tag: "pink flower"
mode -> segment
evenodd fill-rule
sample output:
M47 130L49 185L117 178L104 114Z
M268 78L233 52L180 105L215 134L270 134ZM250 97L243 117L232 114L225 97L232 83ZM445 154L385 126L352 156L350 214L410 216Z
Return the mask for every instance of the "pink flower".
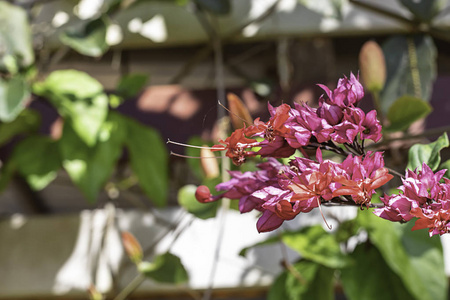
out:
M359 81L359 76L355 77L351 72L349 80L346 76L338 80L337 88L332 92L326 86L319 84L319 85L326 93L331 103L340 107L343 108L357 105L359 101L363 98L364 94L364 90L362 86Z

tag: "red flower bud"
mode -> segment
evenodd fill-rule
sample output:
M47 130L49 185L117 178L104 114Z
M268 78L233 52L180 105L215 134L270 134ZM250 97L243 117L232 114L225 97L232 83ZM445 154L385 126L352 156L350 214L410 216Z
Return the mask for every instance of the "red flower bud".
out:
M202 185L198 187L195 193L196 200L202 203L205 203L214 201L211 193L208 187L204 185Z

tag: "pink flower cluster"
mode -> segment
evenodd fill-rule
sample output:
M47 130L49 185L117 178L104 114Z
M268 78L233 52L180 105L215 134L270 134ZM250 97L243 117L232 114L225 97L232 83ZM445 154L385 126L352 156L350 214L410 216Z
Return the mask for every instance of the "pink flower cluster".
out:
M380 217L392 221L405 222L409 221L415 217L418 218L412 230L428 228L430 236L437 234L441 235L450 232L450 179L444 178L442 184L441 180L446 170L442 170L435 173L424 162L421 170L416 169L415 171L407 170L405 178L403 180L403 185L399 187L400 193L395 195L390 196L386 195L381 198L385 206L374 210L375 214Z
M269 105L270 117L269 122L262 122L258 117L251 126L235 130L227 139L212 148L216 151L226 150L226 154L237 165L244 163L246 158L258 155L268 157L267 161L258 165L259 171L250 172L230 171L232 179L216 186L216 190L223 193L213 196L207 186L200 186L196 193L197 200L204 203L218 200L222 198L239 199L239 209L243 213L255 210L262 212L257 224L258 231L263 232L276 229L286 220L291 220L301 213L305 213L324 204L355 205L368 208L372 206L371 199L376 189L384 185L393 178L384 164L382 152L366 152L364 148L364 139L370 139L376 142L381 139L381 127L374 109L366 114L356 106L363 97L363 89L357 78L352 73L349 78L345 77L339 80L337 88L332 91L323 85L319 85L326 93L320 97L318 108L312 108L305 104L295 104L295 109L286 104L275 108ZM413 230L427 228L431 235L450 232L450 180L446 179L441 183L445 170L435 173L424 163L421 171L407 171L399 194L381 197L385 207L375 209L374 213L379 217L392 221L406 222L418 217ZM323 159L322 150L331 151L346 158L340 163ZM301 150L304 157L295 157L286 165L281 164L276 158L291 157L297 149ZM305 150L315 150L315 160L310 159Z
M214 147L215 151L227 150L226 155L231 158L236 165L242 164L247 157L259 155L263 157L288 157L294 153L296 149L301 149L310 147L315 148L319 147L344 154L334 143L339 143L353 148L359 155L363 154L362 149L357 147L356 141L359 135L360 140L370 139L376 142L381 139L381 125L377 119L375 109L366 114L356 106L364 95L363 87L352 73L349 79L345 77L339 80L337 88L333 91L322 85L318 85L325 91L327 96L321 96L319 100L319 108L313 108L304 103L302 104L295 103L295 109L286 104L274 108L269 103L270 120L264 124L258 117L250 127L236 130L224 141ZM260 147L260 151L251 151L255 147ZM262 141L255 140L258 136Z
M291 220L301 212L306 213L326 202L345 203L351 203L362 206L368 206L375 189L383 185L393 177L384 166L384 162L380 152L372 153L368 152L365 157L349 155L341 164L330 160L323 160L320 148L318 148L316 155L317 162L306 158L295 157L287 166L282 164L272 157L268 161L258 165L259 171L250 172L230 171L232 179L216 186L216 190L225 192L214 197L206 186L201 186L197 189L196 198L203 203L215 201L223 197L234 199L239 199L239 208L242 213L248 212L254 209L263 212L257 223L257 228L259 232L271 231L279 227L286 220Z

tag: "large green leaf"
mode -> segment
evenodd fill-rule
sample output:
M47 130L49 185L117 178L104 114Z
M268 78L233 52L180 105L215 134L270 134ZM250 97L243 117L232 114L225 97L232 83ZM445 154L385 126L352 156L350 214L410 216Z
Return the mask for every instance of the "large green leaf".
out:
M180 284L184 283L188 281L188 275L180 259L176 256L170 253L165 253L165 254L156 256L152 262L142 262L138 264L138 270L147 277L159 282L169 283L176 284Z
M40 123L41 119L40 115L36 112L28 109L29 110L23 110L22 113L17 116L12 122L8 123L0 123L0 146L6 143L12 138L17 135L20 134L31 132L38 130L38 127Z
M400 278L388 266L378 250L378 249L369 243L365 243L357 246L351 255L355 263L341 270L341 281L346 297L350 300L358 300L362 299L369 300L376 300L381 299L386 300L413 299L406 289Z
M190 213L201 219L215 218L218 206L218 202L205 203L201 203L197 201L195 197L195 193L197 188L195 185L187 185L183 187L178 191L178 200L179 204L183 207Z
M29 87L24 78L20 76L15 76L7 80L0 78L0 121L6 122L10 122L14 120L25 107L25 102L29 99L30 95Z
M432 111L432 107L425 101L412 96L406 95L401 97L394 102L389 109L387 117L390 122L390 126L386 129L389 131L400 131L408 129L411 124L416 121L426 117Z
M98 140L94 147L89 147L84 143L69 124L65 124L62 137L59 142L59 146L63 162L63 166L73 181L89 201L94 202L97 198L99 192L110 177L113 171L117 161L122 153L123 144L126 137L126 126L120 116L115 113L110 112L107 119L102 125L99 131Z
M412 75L408 49L408 37L404 36L395 36L388 39L382 46L385 58L387 70L387 79L383 90L381 93L381 107L385 114L387 113L392 104L399 98L405 95L412 95L417 96ZM417 35L412 38L417 58L417 68L420 79L420 88L421 94L419 98L429 101L431 94L433 81L436 77L436 64L437 52L433 40L430 36L422 35Z
M58 111L71 125L75 131L87 145L93 146L97 139L97 135L107 115L108 109L108 97L103 91L103 86L95 79L83 72L72 70L53 71L44 82L35 83L33 90L35 93L44 97L48 98Z
M61 42L77 51L78 52L84 55L98 57L105 53L109 47L106 41L106 34L109 21L105 16L97 19L88 21L81 23L76 26L66 29L60 36Z
M282 241L288 246L294 250L298 251L302 257L323 265L332 268L340 268L350 263L350 259L341 252L340 244L336 240L334 235L325 231L319 224L315 226L308 227L296 232L286 232L282 234Z
M8 57L12 57L19 68L25 68L31 65L34 61L34 54L32 44L31 32L26 11L20 7L10 4L6 1L0 1L0 43L1 47L0 56L0 71L5 72L9 70L5 64L4 58Z
M413 14L417 20L424 22L431 22L432 20L444 7L448 0L400 0L402 4L410 10Z
M32 136L20 142L14 149L14 151L10 160L18 171L27 181L32 188L36 190L40 190L47 186L52 181L56 178L57 172L61 166L61 162L58 150L58 147L55 141L45 136Z
M427 144L416 144L412 146L409 150L408 162L407 169L413 170L417 168L421 169L422 163L426 163L433 171L438 168L441 160L440 153L441 150L449 146L449 142L448 138L447 133L442 134L435 142Z
M272 285L267 298L269 300L307 300L311 299L318 300L329 300L334 299L334 293L333 278L334 270L310 261L302 260L301 261L293 265L291 270L288 270L279 275Z
M126 146L129 152L131 168L138 178L141 187L147 196L155 202L158 206L162 206L166 204L168 191L168 154L167 149L162 141L161 137L155 129L145 126L129 118L122 117L125 121L127 128L127 133Z
M426 300L442 300L447 299L448 285L448 280L445 273L442 246L438 235L431 238L425 230L411 231L414 221L404 224L392 222L382 219L370 213L361 213L358 217L359 222L363 228L367 229L370 242L376 246L389 267L393 271L398 275L408 291L415 299Z

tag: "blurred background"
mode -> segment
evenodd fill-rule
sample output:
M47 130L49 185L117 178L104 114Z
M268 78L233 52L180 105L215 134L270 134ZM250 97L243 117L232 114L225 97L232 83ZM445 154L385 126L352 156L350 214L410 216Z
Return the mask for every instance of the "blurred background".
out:
M194 200L195 187L201 183L213 186L222 180L213 162L211 174L200 161L168 154L199 156L200 152L178 145L166 144L167 140L198 145L213 145L231 129L227 111L217 101L227 106L229 92L239 97L253 118L268 120L267 103L277 106L283 103L305 102L314 107L323 91L315 84L321 83L334 89L339 78L360 73L361 49L369 41L378 46L368 57L381 56L380 64L371 67L385 77L376 97L381 99L380 111L389 118L391 106L399 97L407 95L427 102L418 108L428 113L393 133L401 142L384 146L390 163L403 173L406 163L405 154L413 143L432 140L449 129L450 101L450 6L447 0L382 0L12 0L0 2L0 278L0 299L266 299L272 282L283 270L283 260L296 261L300 255L288 248L283 254L279 245L263 246L239 256L240 250L264 240L269 236L255 232L256 214L241 215L236 210L215 204L200 207ZM286 224L289 229L315 223L315 214ZM361 106L366 112L374 107L374 94L368 92ZM341 215L345 218L354 216L354 210L344 210ZM336 288L336 299L343 299L342 290ZM123 232L131 232L136 238L127 239ZM450 155L443 151L444 161Z

